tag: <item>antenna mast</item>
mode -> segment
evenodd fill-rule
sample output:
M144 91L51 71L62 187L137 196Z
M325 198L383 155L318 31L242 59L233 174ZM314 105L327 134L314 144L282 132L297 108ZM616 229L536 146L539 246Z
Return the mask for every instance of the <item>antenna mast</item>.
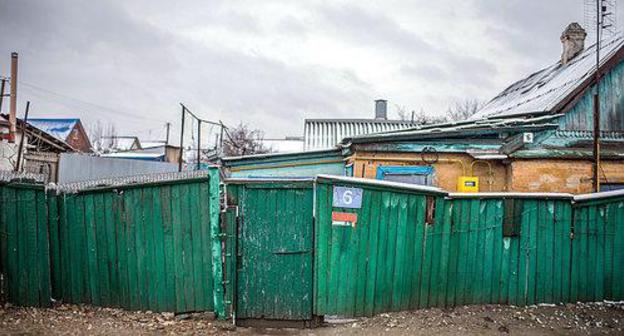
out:
M617 33L617 0L585 0L585 13L586 27L593 27L592 32L595 32L596 40L595 46L596 50L596 57L595 88L593 100L594 104L593 119L593 179L593 192L600 192L600 140L601 132L600 128L601 124L600 105L600 82L601 76L600 71L600 54L602 39L604 37L611 37Z

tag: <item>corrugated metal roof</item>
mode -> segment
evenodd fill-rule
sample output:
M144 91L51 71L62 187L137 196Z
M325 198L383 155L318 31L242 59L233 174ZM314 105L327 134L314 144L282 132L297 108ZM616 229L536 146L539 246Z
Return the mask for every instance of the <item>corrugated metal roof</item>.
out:
M495 133L510 129L515 129L520 132L522 129L543 128L550 128L555 129L559 125L554 121L563 114L557 114L555 115L546 115L535 117L525 117L490 119L429 125L411 129L388 132L377 134L359 135L343 139L343 144L356 143L384 142L391 141L405 141L422 139L426 138L431 139L444 139L452 135L460 136L475 131L491 131Z
M555 112L553 108L582 84L584 80L595 74L595 65L596 53L595 44L588 47L582 52L571 60L567 65L562 65L560 61L527 77L513 84L498 95L487 104L470 119L475 120L494 117L514 116L539 112ZM613 57L624 45L624 39L621 35L603 42L601 46L601 66Z
M352 137L358 135L377 133L413 128L416 125L408 121L387 120L373 119L306 119L304 129L304 149L309 150L334 148L343 138Z
M74 127L80 120L76 118L64 119L54 119L50 118L44 119L37 119L28 119L28 123L41 130L53 136L62 141L66 141Z

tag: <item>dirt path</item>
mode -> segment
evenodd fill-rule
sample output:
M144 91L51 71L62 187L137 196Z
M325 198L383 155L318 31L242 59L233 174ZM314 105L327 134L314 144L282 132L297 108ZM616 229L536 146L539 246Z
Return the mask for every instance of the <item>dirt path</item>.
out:
M211 314L187 314L179 315L144 312L129 312L118 309L104 308L76 305L64 305L51 309L5 307L0 309L0 335L154 335L192 334L207 335L219 334L240 335L316 335L320 336L343 335L365 336L370 335L440 335L444 336L489 335L624 335L624 303L604 303L530 307L523 308L493 305L462 307L451 309L431 309L378 315L372 318L352 319L328 319L326 326L316 329L233 328L226 322L214 321Z

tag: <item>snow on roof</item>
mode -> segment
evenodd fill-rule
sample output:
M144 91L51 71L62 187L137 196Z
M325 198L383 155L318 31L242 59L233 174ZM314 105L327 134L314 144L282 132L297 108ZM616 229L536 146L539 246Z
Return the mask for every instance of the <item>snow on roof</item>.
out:
M141 148L145 149L157 147L161 147L166 145L165 141L140 141L141 147Z
M595 73L596 50L594 45L588 47L582 52L571 60L567 65L562 65L560 61L525 78L513 84L494 98L472 117L473 120L486 118L519 115L546 111L551 112L554 107L577 88L586 79ZM624 39L621 35L610 40L604 41L601 47L601 66L611 59L624 44Z
M28 123L37 128L63 141L66 141L74 127L80 120L76 118L66 119L54 119L50 118L48 119L28 119Z

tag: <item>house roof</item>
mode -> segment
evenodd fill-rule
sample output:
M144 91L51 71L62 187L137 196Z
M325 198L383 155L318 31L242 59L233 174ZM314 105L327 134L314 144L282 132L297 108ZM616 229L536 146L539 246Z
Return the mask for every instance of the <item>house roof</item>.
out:
M426 125L411 129L375 134L359 135L344 139L341 144L345 145L359 143L402 141L407 141L431 139L447 139L455 137L464 137L468 135L483 134L487 133L494 134L511 131L554 129L558 126L556 119L561 117L561 113L556 115L550 115L530 117L504 118L498 118L478 120L477 121L471 120L438 124Z
M53 135L38 128L31 124L30 119L26 125L26 132L31 136L35 137L51 147L55 151L75 151L64 139L60 139ZM0 126L8 128L9 127L8 120L9 116L5 114L0 114L1 117L0 122ZM22 120L18 118L17 121L17 127L20 131L24 124Z
M561 113L562 102L566 100L580 88L589 84L595 74L596 51L595 44L587 48L565 65L560 61L525 78L514 83L495 97L470 119L475 120L496 117L509 117L529 114L546 113ZM624 42L624 37L618 36L602 42L600 54L600 64L601 68L621 52Z
M45 132L52 135L57 138L63 141L66 141L76 124L80 122L80 119L74 118L63 119L49 118L36 119L28 119L28 123Z
M343 138L363 134L367 134L391 131L412 128L416 125L409 121L377 119L306 119L304 126L304 148L305 150L334 148Z

